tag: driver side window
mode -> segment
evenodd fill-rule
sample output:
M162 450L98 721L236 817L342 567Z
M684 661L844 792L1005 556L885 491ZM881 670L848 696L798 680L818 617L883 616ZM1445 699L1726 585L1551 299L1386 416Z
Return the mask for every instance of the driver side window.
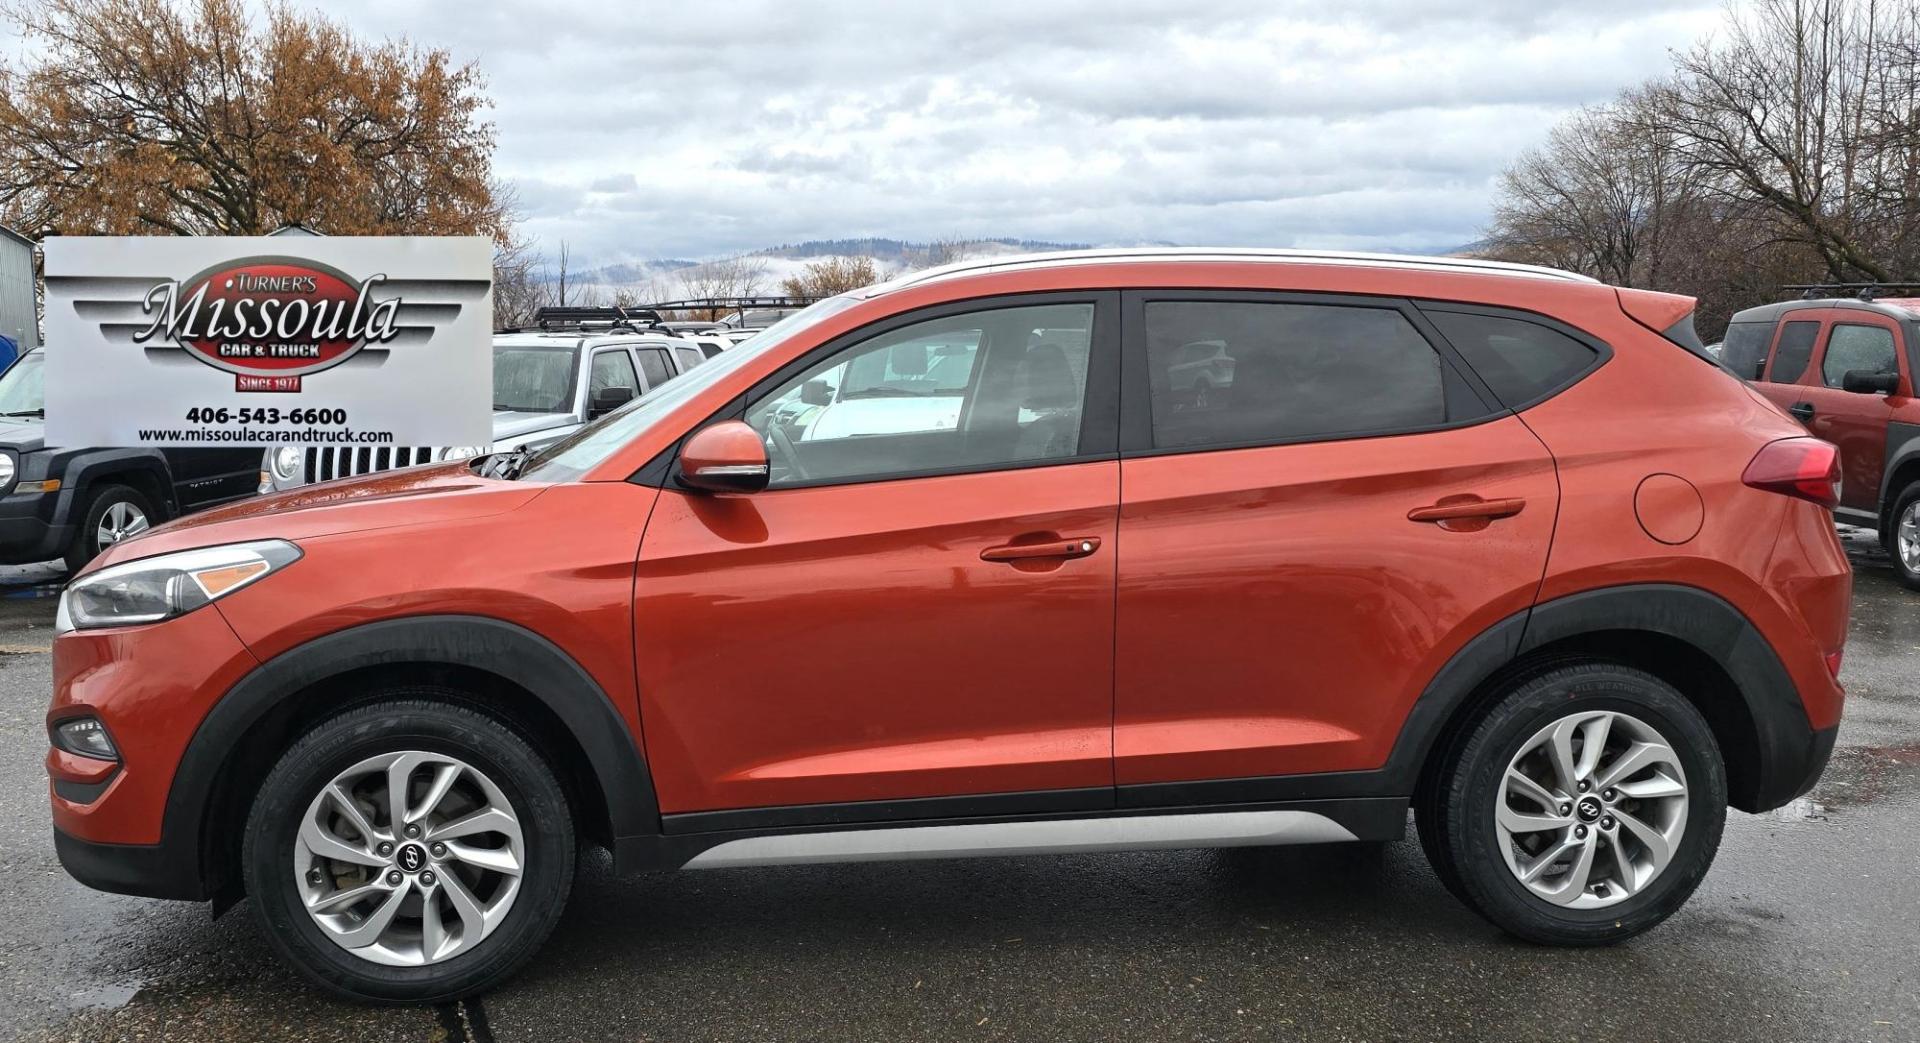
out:
M977 469L1074 457L1078 450L1094 306L1089 303L1006 308L930 320L890 331L833 354L749 406L744 420L766 439L773 468L771 487Z

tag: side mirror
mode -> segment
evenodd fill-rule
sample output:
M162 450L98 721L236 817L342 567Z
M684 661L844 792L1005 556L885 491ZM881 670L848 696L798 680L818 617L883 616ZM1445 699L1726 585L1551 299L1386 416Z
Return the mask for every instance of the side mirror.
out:
M812 406L825 406L831 402L834 388L823 379L809 379L801 386L800 393L801 402L805 405Z
M625 386L608 386L600 389L593 394L590 410L590 418L597 417L618 408L637 397L635 388Z
M689 488L718 493L750 493L766 489L770 479L770 462L761 435L746 423L735 420L711 425L697 432L683 444L679 457L679 482Z
M1869 394L1895 394L1899 386L1899 374L1880 371L1855 369L1844 371L1842 383L1842 387L1846 392Z

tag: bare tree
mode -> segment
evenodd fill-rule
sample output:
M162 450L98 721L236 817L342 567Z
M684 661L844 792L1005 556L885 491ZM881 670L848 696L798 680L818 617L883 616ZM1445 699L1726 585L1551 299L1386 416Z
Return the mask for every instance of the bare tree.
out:
M1778 235L1814 249L1833 279L1895 279L1895 266L1881 248L1890 240L1909 236L1918 217L1911 197L1888 209L1883 188L1889 165L1911 167L1888 153L1914 148L1912 88L1890 64L1911 44L1915 23L1911 8L1865 0L1757 0L1749 12L1732 12L1725 41L1704 43L1679 59L1679 78L1660 115L1679 146L1682 162L1708 187L1732 203L1756 202L1778 218Z
M675 275L681 296L688 299L754 296L762 292L768 272L767 260L763 257L745 255L706 262L683 269ZM709 320L718 318L724 309L704 309L700 312Z
M1730 10L1728 32L1677 57L1675 75L1625 92L1611 104L1582 110L1556 126L1544 145L1521 156L1502 176L1484 250L1491 256L1556 265L1620 284L1686 293L1701 298L1700 325L1707 332L1736 309L1776 298L1783 282L1887 280L1920 274L1920 5L1888 5L1882 0L1758 0L1750 10Z
M873 258L861 256L828 258L807 264L800 274L783 280L782 289L786 295L796 297L829 297L871 285L880 280Z
M516 239L496 249L493 264L493 295L494 325L498 328L517 328L530 324L538 307L544 303L545 290L536 276L542 262L527 240Z

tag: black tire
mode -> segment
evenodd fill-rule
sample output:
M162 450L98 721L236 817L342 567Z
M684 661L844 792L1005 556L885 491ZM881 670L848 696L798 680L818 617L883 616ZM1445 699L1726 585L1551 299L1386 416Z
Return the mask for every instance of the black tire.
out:
M118 504L129 504L148 520L149 525L157 524L160 520L153 505L145 494L131 487L118 484L106 484L92 491L85 510L79 513L77 527L64 557L70 572L77 572L105 549L98 541L98 530L108 511Z
M1920 501L1920 481L1909 484L1898 493L1880 536L1883 547L1887 553L1896 578L1909 589L1920 590L1920 571L1910 567L1902 558L1897 543L1897 532L1899 520L1916 501Z
M1468 905L1505 931L1535 943L1572 946L1604 945L1625 940L1662 922L1689 899L1712 863L1726 819L1727 785L1724 763L1711 730L1699 711L1671 686L1646 672L1615 664L1590 662L1559 666L1519 680L1493 698L1481 718L1451 748L1437 753L1446 758L1416 799L1417 823L1424 848L1443 882ZM1493 815L1501 778L1524 743L1541 729L1570 714L1587 710L1613 710L1629 714L1657 732L1675 752L1686 779L1686 826L1671 861L1639 891L1616 903L1590 909L1571 909L1554 904L1528 890L1507 866Z
M572 886L575 867L575 835L567 797L552 768L518 732L478 710L437 700L458 694L414 686L319 723L293 744L263 782L248 817L242 855L244 879L258 920L275 951L301 974L332 993L355 1000L389 1004L443 1002L479 993L506 979L529 960L555 927ZM504 793L523 830L526 859L518 892L499 925L468 951L424 966L388 966L364 960L335 944L307 914L291 868L300 821L314 798L341 772L370 757L404 750L419 750L456 756L488 777Z

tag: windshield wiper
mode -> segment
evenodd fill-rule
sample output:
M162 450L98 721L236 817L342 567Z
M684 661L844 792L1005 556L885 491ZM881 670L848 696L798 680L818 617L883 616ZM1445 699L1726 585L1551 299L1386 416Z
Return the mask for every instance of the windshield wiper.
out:
M498 454L488 462L484 474L488 477L510 480L517 478L531 454L531 447L526 444L502 454Z
M45 414L44 408L18 411L0 412L0 417L14 418L17 417L35 417L44 418Z

